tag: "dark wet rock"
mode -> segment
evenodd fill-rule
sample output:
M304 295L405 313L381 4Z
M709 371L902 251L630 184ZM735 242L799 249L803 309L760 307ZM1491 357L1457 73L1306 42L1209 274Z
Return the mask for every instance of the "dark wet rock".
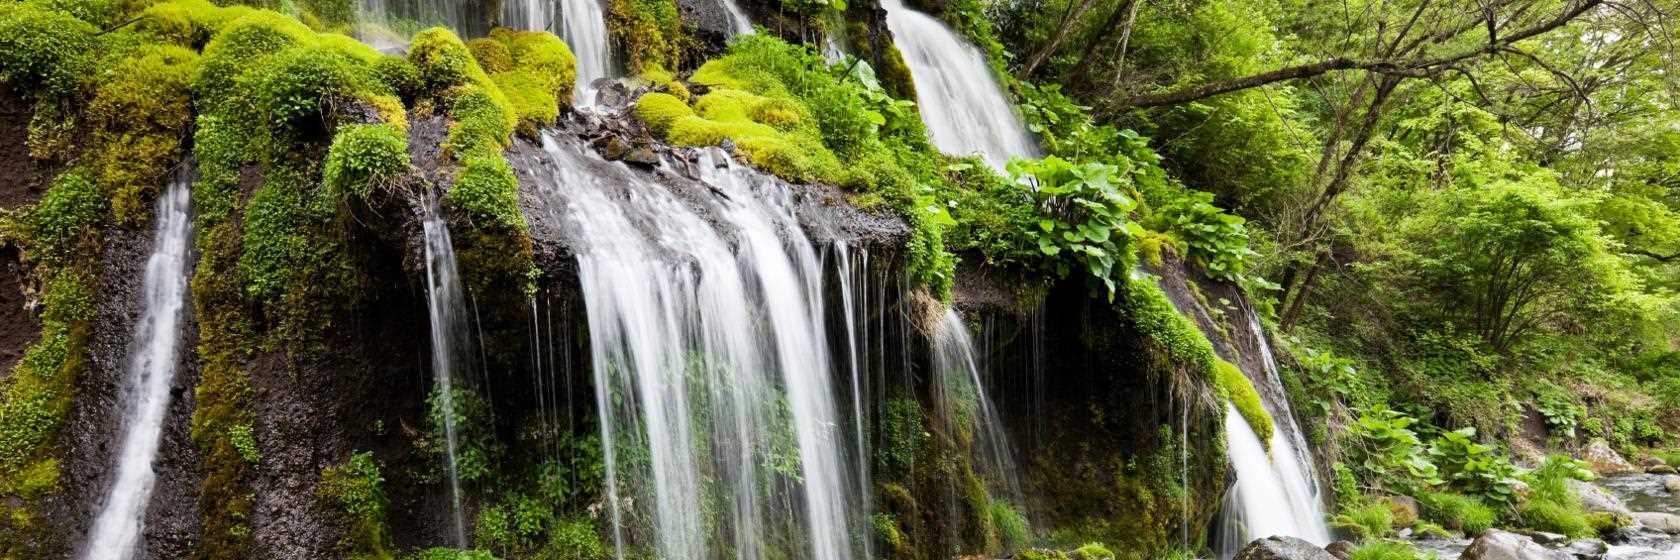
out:
M1593 471L1601 475L1621 474L1640 471L1615 451L1604 439L1595 439L1581 451L1580 459L1587 462Z
M658 153L649 145L644 144L631 147L628 151L623 154L623 160L629 163L641 166L647 169L652 169L658 166L662 161Z
M1609 546L1605 541L1597 539L1580 539L1571 542L1561 550L1581 560L1602 560L1609 551Z
M1590 512L1601 512L1610 513L1615 515L1628 516L1632 513L1621 500L1600 486L1591 483L1570 479L1568 483L1570 487L1579 497L1583 507Z
M1245 547L1235 556L1233 560L1333 560L1337 558L1328 551L1302 539L1285 536L1274 536L1255 540Z
M34 113L34 105L13 94L9 88L0 87L0 209L12 209L32 204L43 195L53 179L64 166L64 162L71 160L75 153L54 154L52 161L38 160L31 155L28 147L29 125ZM80 142L81 135L75 135L72 140Z
M1565 535L1555 533L1540 531L1529 533L1530 537L1538 543L1544 545L1556 545L1564 543L1569 538Z
M1491 529L1478 536L1460 556L1460 560L1568 560L1573 557L1565 552L1547 549L1529 537L1496 529Z
M1635 512L1631 515L1639 525L1650 530L1671 534L1680 534L1680 515L1661 512Z
M39 338L40 326L38 314L39 299L36 295L36 288L23 267L21 250L11 243L0 243L0 378L9 375L13 367L27 349Z
M1350 560L1357 546L1350 542L1345 540L1339 540L1331 543L1326 547L1326 551L1339 560Z

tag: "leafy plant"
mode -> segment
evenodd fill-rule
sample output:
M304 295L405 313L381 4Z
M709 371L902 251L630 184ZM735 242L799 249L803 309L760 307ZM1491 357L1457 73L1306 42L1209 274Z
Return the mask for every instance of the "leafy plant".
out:
M1028 187L1027 192L1039 214L1035 227L1027 229L1027 235L1046 259L1045 267L1064 278L1076 267L1082 268L1106 287L1111 301L1117 289L1117 264L1123 274L1130 268L1131 254L1130 240L1134 227L1126 215L1137 203L1119 188L1127 183L1116 166L1098 163L1075 164L1051 155L1039 161L1015 160L1008 165L1017 181Z
M1443 433L1432 442L1429 448L1429 457L1439 468L1442 477L1454 486L1496 504L1507 504L1515 501L1520 470L1505 457L1494 452L1492 447L1473 441L1476 431L1472 426L1461 429Z
M1250 260L1259 254L1249 248L1248 233L1243 218L1226 212L1212 204L1213 194L1191 190L1185 190L1162 205L1156 206L1147 225L1156 230L1170 233L1185 245L1187 259L1212 277L1233 282L1241 278Z
M1396 489L1410 488L1419 483L1426 486L1441 483L1440 474L1432 458L1425 450L1417 434L1411 427L1417 423L1414 418L1380 405L1362 411L1359 419L1350 430L1355 442L1354 452L1355 464L1366 478Z

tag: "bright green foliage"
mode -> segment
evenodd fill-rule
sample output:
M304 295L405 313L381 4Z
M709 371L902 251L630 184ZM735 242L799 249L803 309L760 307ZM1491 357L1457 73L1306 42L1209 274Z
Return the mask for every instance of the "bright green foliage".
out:
M1263 443L1269 445L1273 431L1273 419L1264 407L1259 394L1247 376L1235 365L1227 361L1216 358L1213 363L1213 380L1220 393L1233 404Z
M1390 489L1405 491L1418 482L1428 486L1441 482L1439 471L1427 452L1417 434L1412 428L1417 422L1414 418L1379 405L1361 412L1359 420L1351 427L1350 434L1355 442L1352 449L1353 464L1363 479Z
M1511 503L1516 497L1515 487L1519 470L1507 457L1495 453L1492 447L1473 441L1476 432L1474 428L1464 428L1459 430L1441 433L1429 446L1429 456L1438 469L1441 477L1451 485L1467 493L1480 496L1485 502L1496 504Z
M1367 543L1354 550L1348 560L1419 560L1427 557L1422 554L1410 543L1403 541L1380 540Z
M492 60L495 64L484 66L491 79L506 97L516 117L528 133L534 133L534 128L553 124L557 118L560 104L571 105L575 79L575 58L567 45L550 32L516 31L504 28L496 28L487 39L476 39L475 43L492 42L503 47L499 50L489 47L480 47L493 59L505 49L508 61Z
M1365 500L1362 505L1337 515L1331 524L1336 528L1351 533L1361 542L1383 539L1392 534L1395 527L1395 520L1392 512L1386 503L1380 500Z
M1498 518L1497 513L1475 497L1445 492L1422 492L1415 496L1419 502L1422 518L1466 535L1476 535L1492 527Z
M666 134L677 120L687 117L694 117L694 112L686 101L670 94L664 93L649 93L638 98L635 107L636 114L654 133L662 135Z
M407 137L398 127L388 124L362 125L345 125L334 138L323 166L323 182L341 199L364 199L377 189L390 188L400 176L409 169Z
M1088 543L1079 547L1073 552L1072 557L1076 560L1116 560L1115 554L1103 545L1099 543Z
M438 94L449 88L463 84L484 85L489 82L488 74L479 66L472 53L455 34L444 28L435 27L424 30L414 37L407 55L408 60L418 69L422 85L429 93Z
M674 0L611 0L608 5L608 27L614 43L625 53L627 65L633 74L652 67L680 68L694 40L689 35Z
M437 547L421 550L406 560L498 560L497 557L486 551L478 550L460 550Z
M509 71L513 68L513 60L512 55L506 43L489 37L481 37L466 42L467 47L481 68L488 73L493 73Z
M1022 183L1038 214L1036 222L1024 232L1046 259L1044 267L1064 277L1074 269L1082 269L1105 286L1111 301L1118 289L1117 284L1130 269L1134 258L1130 241L1135 232L1126 214L1136 206L1135 194L1128 195L1129 179L1118 167L1099 163L1076 164L1052 156L1035 162L1018 160L1010 164L1011 173Z
M1007 502L1000 499L993 499L990 503L987 511L991 524L994 528L1003 551L1009 551L1016 550L1026 545L1030 536L1028 522L1024 515Z
M318 491L321 496L337 501L350 523L351 529L339 542L340 551L355 560L391 560L395 558L385 524L388 510L388 501L382 489L383 478L371 452L355 452L346 463L324 469Z
M1222 280L1235 281L1241 278L1251 259L1258 254L1249 247L1249 238L1243 218L1228 213L1212 204L1213 194L1190 190L1171 191L1162 189L1145 193L1151 206L1150 218L1144 224L1151 229L1167 233L1182 244L1184 257L1211 277Z
M1577 538L1593 536L1600 532L1594 521L1589 518L1577 495L1569 485L1570 480L1592 480L1596 476L1582 463L1564 455L1549 456L1540 467L1528 473L1525 478L1531 491L1528 500L1518 505L1516 511L1517 520L1525 527L1535 530L1560 533ZM1618 522L1613 517L1608 520L1596 520L1597 525L1607 525L1613 528Z
M1584 513L1580 509L1579 505L1572 506L1545 499L1532 499L1517 506L1516 519L1524 527L1539 531L1560 533L1575 538L1583 538L1596 535L1597 531L1589 524Z
M28 99L55 102L59 99L79 93L93 69L94 27L67 14L43 9L32 3L8 2L0 6L0 82L16 89Z
M181 159L183 134L192 120L192 99L189 88L198 63L198 53L181 47L154 45L139 49L107 71L86 111L86 122L95 129L94 144L104 147L89 154L96 179L111 198L112 211L121 223L138 223L150 214L141 194L152 192L166 180L174 164Z

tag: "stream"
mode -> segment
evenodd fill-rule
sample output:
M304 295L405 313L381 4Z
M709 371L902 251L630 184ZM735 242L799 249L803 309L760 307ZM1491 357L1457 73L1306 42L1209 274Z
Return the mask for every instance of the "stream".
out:
M1594 482L1622 502L1632 511L1680 514L1680 495L1671 494L1664 487L1664 475L1642 473L1605 476ZM1609 551L1604 556L1576 554L1575 558L1601 558L1605 560L1680 560L1680 537L1636 526L1622 530L1605 541L1609 544ZM1414 538L1409 541L1421 551L1434 553L1441 559L1458 558L1471 543L1471 539ZM1566 548L1570 540L1552 548Z

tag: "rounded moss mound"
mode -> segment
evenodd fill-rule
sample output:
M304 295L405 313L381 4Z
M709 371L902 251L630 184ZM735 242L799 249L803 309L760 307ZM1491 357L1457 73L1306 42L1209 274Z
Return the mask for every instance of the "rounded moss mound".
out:
M79 90L92 70L92 62L89 56L93 51L95 28L87 23L65 14L38 8L29 4L9 2L0 6L0 82L22 86L18 92L29 98L53 98L72 94Z
M407 139L401 130L390 124L359 125L341 126L329 149L323 171L325 184L340 198L366 198L375 188L386 188L408 169Z
M466 45L482 69L490 73L507 71L513 69L513 60L512 55L505 43L488 37L472 39Z
M478 64L470 50L453 32L441 27L434 27L422 31L413 38L408 54L408 59L418 69L422 86L435 93L460 84L482 84L488 81L488 76Z
M684 117L691 117L695 114L685 101L673 95L665 93L649 93L640 97L636 102L635 110L638 117L656 134L665 135L676 121Z
M1214 380L1219 390L1225 398L1229 399L1261 440L1269 446L1273 432L1273 419L1263 406L1260 396L1246 375L1236 366L1227 361L1215 358L1214 363Z

